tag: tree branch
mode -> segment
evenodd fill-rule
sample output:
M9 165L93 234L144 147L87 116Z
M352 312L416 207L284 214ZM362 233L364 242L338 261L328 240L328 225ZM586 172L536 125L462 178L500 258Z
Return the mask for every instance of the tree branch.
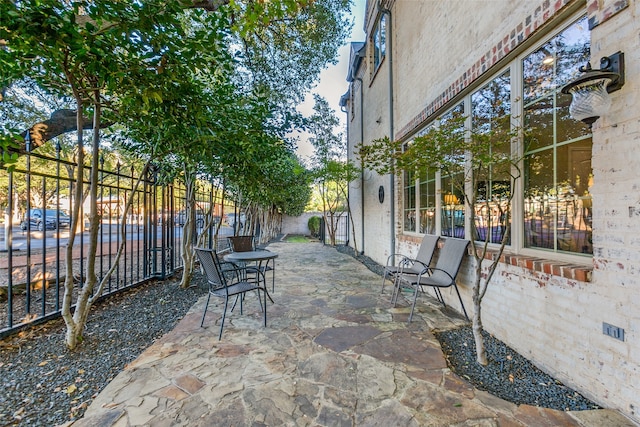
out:
M49 140L65 133L77 130L76 110L66 109L62 109L52 112L50 119L35 124L21 135L25 136L29 132L31 143L31 151L41 146ZM83 129L88 130L93 128L93 121L91 117L85 117L84 122ZM26 147L24 141L18 143L19 147L15 152L22 154L26 154ZM100 127L105 128L111 125L111 123L102 123Z

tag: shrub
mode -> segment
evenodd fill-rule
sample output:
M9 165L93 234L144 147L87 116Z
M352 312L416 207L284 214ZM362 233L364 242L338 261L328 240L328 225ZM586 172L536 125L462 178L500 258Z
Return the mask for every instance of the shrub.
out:
M308 223L308 227L312 236L316 238L320 236L321 217L317 216L314 216L309 218Z

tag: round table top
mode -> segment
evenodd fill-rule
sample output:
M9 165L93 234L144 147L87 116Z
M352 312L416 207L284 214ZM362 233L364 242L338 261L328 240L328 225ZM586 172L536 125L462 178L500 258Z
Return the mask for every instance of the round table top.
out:
M278 254L274 252L266 250L253 250L255 251L239 252L232 252L225 255L224 258L225 260L235 262L244 262L265 260L277 258Z

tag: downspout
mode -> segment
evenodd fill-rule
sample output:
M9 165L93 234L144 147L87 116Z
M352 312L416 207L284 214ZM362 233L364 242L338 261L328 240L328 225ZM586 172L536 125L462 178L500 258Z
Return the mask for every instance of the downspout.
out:
M364 255L365 251L365 201L364 184L364 164L361 164L360 184L361 202L361 255ZM360 143L364 145L364 134L363 111L363 106L364 108L363 99L363 82L362 78L358 77L355 80L360 82Z
M347 148L348 150L349 132L350 127L349 120L349 112L345 107L341 105L340 110L344 113L346 114L346 130ZM350 202L351 187L349 182L347 185L347 199L350 207L351 200ZM348 245L350 233L349 228L349 220L348 218L347 225L347 247ZM351 215L351 209L349 209L349 215ZM356 243L353 244L356 245ZM354 238L355 240L355 235Z
M388 18L387 29L387 43L389 74L389 116L390 120L389 131L389 137L392 141L394 138L394 113L393 96L394 92L393 81L393 66L392 43L392 21L391 10L382 7L379 1L378 5L382 14L386 15ZM391 172L390 177L390 220L391 224L390 229L391 244L390 249L390 254L395 255L396 240L395 235L395 176L394 172Z

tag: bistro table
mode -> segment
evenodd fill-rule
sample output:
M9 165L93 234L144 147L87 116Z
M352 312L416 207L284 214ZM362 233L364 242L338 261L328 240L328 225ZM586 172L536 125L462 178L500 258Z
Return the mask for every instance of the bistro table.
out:
M268 250L259 250L236 252L231 252L225 255L224 256L225 261L231 262L236 264L243 265L247 263L255 263L255 266L248 267L251 269L255 268L257 274L262 275L265 291L272 303L274 302L267 290L266 279L263 271L262 264L264 261L265 265L271 260L273 260L278 257L278 254ZM258 281L260 280L258 275Z

